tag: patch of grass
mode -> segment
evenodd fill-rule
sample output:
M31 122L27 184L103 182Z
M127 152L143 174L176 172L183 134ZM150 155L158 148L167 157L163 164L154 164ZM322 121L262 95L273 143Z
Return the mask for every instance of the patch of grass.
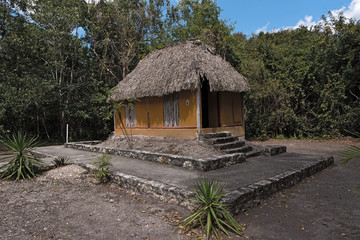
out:
M191 215L183 220L179 223L181 227L189 229L197 227L202 227L206 234L208 240L213 232L216 238L220 238L219 234L219 230L223 232L229 236L228 229L239 235L243 234L243 229L241 225L239 225L225 208L227 205L220 202L221 198L226 195L224 192L226 185L221 186L220 184L212 180L204 179L195 185L195 191L196 199L192 199L192 201L196 202L198 205Z
M111 175L109 171L109 167L111 166L110 159L111 161L111 157L105 154L102 155L98 156L97 157L97 161L91 163L98 167L97 168L94 172L94 175L100 182L105 183L109 181L111 176Z
M11 151L3 153L1 152L2 158L10 158L11 160L6 164L0 168L1 169L6 169L0 174L0 178L7 180L10 179L18 180L35 177L38 173L38 166L43 162L30 152L38 145L37 138L33 137L29 137L26 133L17 132L19 133L9 136L4 140L0 140L0 143L5 146Z

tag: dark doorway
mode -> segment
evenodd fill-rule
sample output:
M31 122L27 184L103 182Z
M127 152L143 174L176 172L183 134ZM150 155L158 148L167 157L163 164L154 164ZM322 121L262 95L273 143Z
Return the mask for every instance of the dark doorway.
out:
M220 125L219 104L219 93L217 92L210 92L210 89L209 82L205 77L202 82L201 94L202 110L202 128L210 128L219 127Z
M209 113L208 104L208 93L210 92L209 81L204 79L202 82L201 93L202 111L202 128L209 128L209 116L208 111Z

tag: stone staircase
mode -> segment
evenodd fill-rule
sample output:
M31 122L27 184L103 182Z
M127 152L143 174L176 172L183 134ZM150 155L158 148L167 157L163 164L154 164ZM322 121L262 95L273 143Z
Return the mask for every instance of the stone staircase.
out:
M259 156L262 152L245 143L247 142L238 138L240 137L238 137L232 136L232 134L228 132L222 132L218 133L212 133L200 134L199 136L199 140L213 146L214 148L227 154L240 153L245 153L246 157Z

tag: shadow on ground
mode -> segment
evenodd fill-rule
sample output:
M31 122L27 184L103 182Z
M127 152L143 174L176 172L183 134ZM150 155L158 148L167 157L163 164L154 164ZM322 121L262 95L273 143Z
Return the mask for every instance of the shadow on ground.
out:
M281 144L287 146L288 152L326 154L331 154L335 156L335 165L311 177L306 179L299 184L293 187L275 195L264 203L237 217L241 223L247 224L247 229L244 233L251 239L285 239L289 240L294 239L315 239L319 240L340 239L360 239L360 195L354 193L355 186L360 183L360 159L354 159L346 165L338 165L339 158L338 152L348 146L348 143L334 142L290 141L271 141L266 144Z

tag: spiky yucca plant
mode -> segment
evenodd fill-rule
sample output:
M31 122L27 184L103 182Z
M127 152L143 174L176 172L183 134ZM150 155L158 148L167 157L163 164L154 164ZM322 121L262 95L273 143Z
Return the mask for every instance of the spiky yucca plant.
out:
M25 133L18 132L18 133L8 137L4 140L0 140L1 144L2 144L11 150L7 152L0 154L4 157L1 158L12 158L9 162L0 168L1 169L6 169L0 174L0 178L6 179L13 179L18 180L35 177L37 174L38 166L43 162L35 156L31 152L38 144L38 140L34 137L30 137Z
M226 185L221 186L220 184L212 180L204 179L195 185L195 191L196 199L190 199L198 204L197 208L193 212L189 217L180 222L180 225L185 228L192 228L200 226L206 231L207 238L208 240L213 232L217 239L219 237L218 229L222 231L229 236L228 230L231 230L236 233L240 235L242 234L243 228L239 225L225 208L226 204L220 203L221 198L226 195L224 192Z

